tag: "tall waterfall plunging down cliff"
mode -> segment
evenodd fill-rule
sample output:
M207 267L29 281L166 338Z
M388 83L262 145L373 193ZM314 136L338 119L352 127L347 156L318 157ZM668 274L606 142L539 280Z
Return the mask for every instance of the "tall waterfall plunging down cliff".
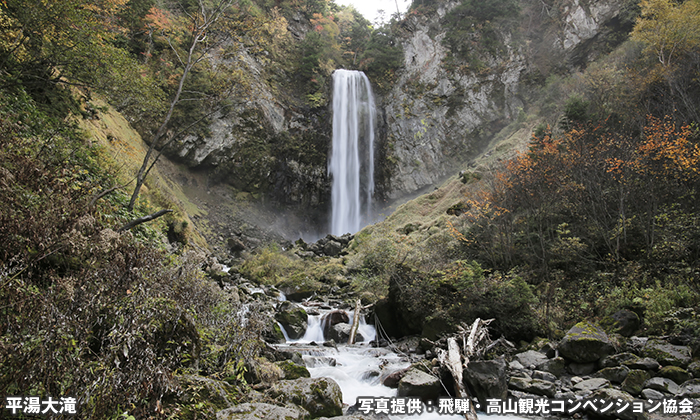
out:
M374 146L375 104L369 80L363 72L338 69L333 74L333 133L331 155L328 168L328 172L332 179L331 233L338 235L357 232L371 218L371 207L374 190Z

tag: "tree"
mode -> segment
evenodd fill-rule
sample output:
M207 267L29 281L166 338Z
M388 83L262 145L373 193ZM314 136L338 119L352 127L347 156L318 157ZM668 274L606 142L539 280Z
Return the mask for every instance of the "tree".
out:
M185 83L195 68L207 60L210 54L216 49L224 46L226 41L230 39L231 34L223 27L235 0L217 0L212 3L206 0L198 0L197 7L190 7L182 12L187 21L187 32L184 51L180 52L170 36L166 38L181 67L181 71L174 94L162 122L152 138L147 152L136 177L136 185L127 208L132 211L146 177L157 161L162 153L162 148L166 146L195 125L201 122L202 118L179 131L179 133L173 134L161 145L161 151L154 154L157 147L170 127L172 117L177 106L181 103Z

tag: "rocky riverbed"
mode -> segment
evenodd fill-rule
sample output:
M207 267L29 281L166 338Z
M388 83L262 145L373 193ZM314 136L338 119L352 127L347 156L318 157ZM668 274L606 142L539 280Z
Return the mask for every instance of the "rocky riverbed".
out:
M440 400L455 395L448 370L438 360L437 354L447 347L447 337L431 340L420 336L387 337L377 333L373 325L364 324L358 333L358 345L346 346L353 317L352 298L340 292L333 296L315 296L302 293L286 294L272 286L255 285L234 272L218 276L219 284L244 306L253 304L265 317L268 327L266 356L247 368L246 378L252 389L247 402L218 411L217 419L295 419L326 418L351 419L388 418L380 400L358 403L358 397L382 398L399 399L400 404L416 399L431 401L436 412L441 405ZM560 341L537 339L517 346L504 339L492 341L466 363L463 375L474 405L484 412L532 417L550 417L644 419L665 418L700 419L700 346L694 337L641 337L632 335L634 328L625 328L625 314L617 314L605 329L591 322L581 322L572 327ZM327 247L331 253L341 252L347 240L325 239L319 244L310 244L304 252L322 254ZM362 316L372 321L371 307L366 307ZM326 245L332 241L338 243L339 251ZM507 400L513 400L515 405L507 406Z

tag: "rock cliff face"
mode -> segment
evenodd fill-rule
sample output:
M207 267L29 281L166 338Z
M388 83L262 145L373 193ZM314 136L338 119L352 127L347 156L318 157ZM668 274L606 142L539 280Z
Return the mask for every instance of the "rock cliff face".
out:
M376 95L380 112L377 171L379 195L392 198L411 193L435 183L484 150L493 135L527 111L531 95L550 73L562 74L580 69L624 39L632 24L632 0L595 1L573 0L545 1L523 0L516 16L506 20L494 19L493 32L498 45L490 49L474 45L472 55L479 60L477 66L453 53L444 38L450 34L447 19L461 2L455 1L442 2L429 10L411 12L399 25L405 61L391 90ZM208 136L187 138L171 148L170 155L194 168L206 168L216 179L230 183L240 190L265 194L281 207L301 209L319 224L328 210L330 191L326 165L331 140L330 111L328 107L311 108L290 85L294 84L293 75L275 68L265 56L257 57L244 54L240 58L252 76L251 95L238 101L234 112L214 118ZM289 31L297 41L305 36L305 22L290 20ZM478 23L463 42L479 38L478 32L484 30Z
M458 6L460 2L452 1L439 5L435 11L423 14L410 14L401 24L406 34L403 40L404 65L397 83L383 99L387 154L394 163L385 192L391 197L412 192L434 183L483 150L491 137L503 127L513 121L527 108L528 98L542 73L554 70L559 73L578 70L622 40L631 27L625 0L617 0L612 2L567 0L548 7L546 2L522 2L519 21L514 26L512 19L496 25L497 37L501 45L496 53L474 49L474 53L483 64L479 68L469 67L469 63L449 56L450 52L443 41L448 33L444 18ZM536 30L530 29L535 22Z

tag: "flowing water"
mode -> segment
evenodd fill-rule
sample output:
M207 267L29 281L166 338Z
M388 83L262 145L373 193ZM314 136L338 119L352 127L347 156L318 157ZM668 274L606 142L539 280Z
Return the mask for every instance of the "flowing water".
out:
M372 198L374 191L374 145L376 113L370 82L363 72L338 69L333 74L333 118L332 125L333 131L331 155L328 167L328 172L332 179L331 204L331 233L337 235L348 233L357 233L371 218Z
M335 347L322 347L311 343L324 343L324 322L327 311L323 311L318 315L309 315L307 330L303 338L296 340L290 340L280 325L287 339L287 346L303 354L303 358L312 377L325 377L334 379L340 387L343 395L343 403L354 407L358 397L395 397L397 390L383 385L380 380L390 373L409 367L411 363L406 355L402 355L385 348L375 348L370 346L370 342L376 339L376 331L374 326L366 324L361 316L358 331L363 340L354 345L339 345ZM464 415L446 415L435 412L429 413L424 411L421 415L389 416L393 420L405 419L426 420L464 420ZM478 418L486 420L515 420L524 418L512 416L485 415L481 412ZM353 320L353 311L347 311L349 320Z

